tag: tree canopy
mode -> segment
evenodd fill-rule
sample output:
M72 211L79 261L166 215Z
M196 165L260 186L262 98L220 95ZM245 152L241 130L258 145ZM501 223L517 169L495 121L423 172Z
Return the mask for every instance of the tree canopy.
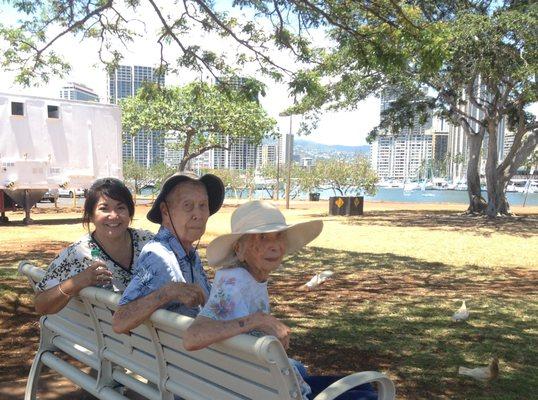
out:
M375 171L371 169L368 160L362 156L357 156L352 161L340 158L334 158L316 161L315 170L310 172L320 176L324 184L329 186L333 191L335 195L338 194L341 196L350 195L358 195L362 194L375 195L377 189L375 185L378 181L378 177Z
M51 75L68 73L70 65L57 48L63 37L72 35L85 41L95 41L99 44L98 55L100 60L112 69L116 67L129 47L139 37L149 37L160 50L160 69L175 72L185 68L193 70L201 74L210 73L217 79L224 75L233 75L247 63L255 63L262 72L278 79L290 71L274 62L268 54L268 48L308 47L306 39L295 38L288 30L289 18L273 15L278 8L278 14L285 3L253 0L235 0L229 8L211 0L184 0L172 3L159 0L45 0L39 1L17 0L4 0L20 13L21 19L15 23L6 21L0 24L0 37L7 42L0 60L3 67L17 71L16 81L24 85L46 83ZM265 29L264 24L258 21L257 15L270 16L280 20L272 29ZM233 51L226 53L222 47L215 49L214 42L221 39L229 39L235 46ZM248 6L251 18L239 18L236 11ZM204 44L200 43L202 35L210 39Z
M195 82L182 87L163 88L153 84L144 85L134 97L121 100L123 129L133 135L143 130L157 131L174 138L173 148L181 151L181 161L178 170L183 170L189 161L209 150L218 148L227 149L239 138L243 138L254 144L260 143L263 138L273 136L276 123L252 96L250 91L235 90L217 85L212 85L202 82Z
M310 113L315 119L316 113L326 108L353 107L368 95L384 92L392 100L382 115L381 124L370 133L370 141L380 134L392 134L426 120L434 113L461 127L469 139L468 169L467 174L471 206L474 198L481 196L478 170L482 140L488 138L486 171L488 198L488 216L508 212L504 190L509 179L538 145L538 125L534 117L525 108L538 100L536 76L538 72L538 37L536 27L538 16L538 4L521 1L492 2L487 1L430 1L379 2L374 13L367 12L362 2L347 2L345 7L336 8L337 1L322 2L332 10L329 34L335 45L320 50L316 66L301 71L291 85L300 101L290 112ZM514 135L513 144L502 162L498 162L498 125L504 120Z
M26 17L15 26L5 23L0 26L0 35L7 45L1 59L4 68L18 70L17 80L24 84L48 79L48 73L64 73L69 66L53 48L63 35L73 34L84 39L96 39L100 44L99 56L111 68L121 60L122 52L139 35L150 18L156 18L160 27L153 37L161 49L161 68L172 71L184 68L211 72L215 77L233 75L248 62L256 63L260 71L278 79L289 76L291 92L299 102L287 112L306 114L305 130L315 124L317 113L327 108L352 108L369 95L393 88L395 97L383 114L380 126L372 131L371 138L383 131L391 133L426 119L433 111L463 129L469 140L468 168L467 175L470 203L481 195L478 172L482 141L487 137L487 170L488 212L490 216L509 211L503 191L509 179L535 149L538 142L538 123L527 111L527 106L537 101L537 35L538 3L521 0L384 0L374 1L320 0L234 0L227 9L219 8L219 2L207 0L184 0L170 7L160 0L137 1L125 0L45 0L41 1L11 0L11 4ZM227 38L237 44L233 55L205 48L193 32ZM504 119L514 133L513 144L503 161L499 163L497 127ZM270 55L274 49L285 50L295 58L297 71L292 71L275 62ZM237 10L246 10L248 18L237 18ZM150 13L141 13L146 6Z

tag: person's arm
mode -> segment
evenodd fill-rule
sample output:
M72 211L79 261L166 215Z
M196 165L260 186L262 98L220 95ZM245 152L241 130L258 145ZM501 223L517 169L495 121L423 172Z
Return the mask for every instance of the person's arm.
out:
M121 304L114 314L112 324L113 332L120 333L126 333L139 325L151 316L152 313L166 304L176 300L190 307L204 304L206 300L205 294L201 287L195 284L170 282L143 297Z
M276 318L269 314L258 312L247 316L231 320L216 320L203 316L198 316L190 326L183 337L183 345L186 350L190 351L202 349L212 344L240 334L249 332L253 330L257 330L273 336L280 340L286 350L289 346L289 336L291 332L290 328Z
M112 273L106 269L105 264L100 261L96 261L88 268L76 275L58 284L35 295L34 304L36 312L41 315L57 313L65 307L71 298L79 293L84 288L93 285L110 283L112 277Z
M241 268L217 270L209 298L204 308L187 330L183 338L183 344L186 350L197 350L237 335L255 330L277 337L282 343L284 347L288 348L290 330L287 326L274 317L258 308L259 301L264 299L257 297L261 294L251 292L252 278L248 272Z

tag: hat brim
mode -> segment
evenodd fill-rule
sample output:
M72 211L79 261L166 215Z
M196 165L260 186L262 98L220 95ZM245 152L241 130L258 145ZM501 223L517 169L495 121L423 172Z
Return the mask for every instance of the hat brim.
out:
M280 224L268 225L245 231L246 232L225 234L218 237L211 241L207 248L206 253L208 264L215 267L226 266L233 262L235 255L233 247L237 240L242 236L248 234L269 233L286 231L286 256L296 252L313 240L320 234L323 228L323 222L320 220L314 220L290 225L284 224Z
M204 174L200 179L195 179L186 175L178 174L174 174L165 181L159 194L155 200L153 206L147 214L147 219L152 222L159 224L162 224L162 217L160 207L160 205L175 186L182 182L189 181L203 183L206 188L208 199L208 203L210 215L216 213L221 207L223 203L225 192L224 186L220 178L211 174Z

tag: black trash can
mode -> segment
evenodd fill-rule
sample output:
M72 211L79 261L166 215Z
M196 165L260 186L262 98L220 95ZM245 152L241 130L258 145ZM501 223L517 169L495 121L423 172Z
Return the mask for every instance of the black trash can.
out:
M309 201L319 201L320 199L320 193L318 192L314 193L309 193Z
M330 197L329 202L329 215L363 215L363 204L364 200L363 196L341 196L337 197Z

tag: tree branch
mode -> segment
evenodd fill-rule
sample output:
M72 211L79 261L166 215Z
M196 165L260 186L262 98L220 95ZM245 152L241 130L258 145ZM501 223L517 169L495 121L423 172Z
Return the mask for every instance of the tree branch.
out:
M57 35L44 46L44 47L37 51L35 58L36 58L36 62L41 58L41 54L47 49L51 46L59 39L66 34L72 31L78 27L82 26L93 16L101 13L108 8L112 7L112 0L108 0L106 3L90 12L81 19L75 22L74 24L70 25L64 30ZM36 64L34 62L34 67Z
M516 111L518 116L517 127L512 145L508 153L502 162L497 168L498 172L503 174L512 169L512 165L517 161L514 160L518 159L518 153L523 147L521 144L526 133L533 129L530 126L526 125L525 112L521 103L518 103ZM538 136L537 130L533 132L534 136ZM520 163L515 165L521 165Z
M177 44L183 52L185 54L191 54L204 65L204 66L211 74L216 80L219 77L213 72L213 68L202 58L196 53L191 51L184 47L183 43L179 39L167 22L163 16L159 8L154 0L149 0L150 4L152 5L166 32Z
M512 174L516 173L519 166L521 166L530 155L538 146L538 130L535 130L527 137L513 157L513 161L510 166L509 171Z
M251 44L244 40L238 37L234 31L224 24L206 4L203 0L193 0L201 7L222 30L226 32L240 44L245 47L251 51L255 54L257 59L260 57L264 60L269 64L282 71L290 75L292 74L292 72L283 67L278 65L272 61L269 57L255 49Z

